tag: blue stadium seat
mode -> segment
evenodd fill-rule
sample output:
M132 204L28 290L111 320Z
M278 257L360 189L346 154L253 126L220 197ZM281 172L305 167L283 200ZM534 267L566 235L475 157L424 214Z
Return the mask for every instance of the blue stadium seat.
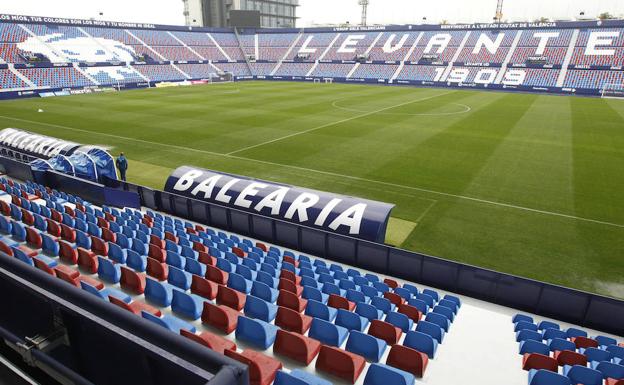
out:
M557 338L566 339L567 339L567 333L564 331L556 329L550 328L544 330L542 335L544 340L549 340Z
M538 332L524 329L516 333L516 341L519 342L523 341L528 340L542 341L542 335Z
M572 385L569 378L565 376L544 369L538 370L529 370L528 383L530 385Z
M57 256L59 255L60 247L59 243L54 239L48 235L44 234L40 234L42 235L42 249L45 254L52 256Z
M537 325L533 324L535 323L531 323L524 321L519 321L521 322L517 322L514 327L514 332L517 332L524 329L536 331L538 330Z
M337 313L337 309L328 306L320 302L313 300L308 300L308 302L305 310L305 314L309 316L332 322L335 320Z
M91 249L92 245L92 240L88 234L82 231L78 230L76 230L76 245L83 248L88 250Z
M349 330L364 331L369 322L367 318L363 317L356 313L348 311L344 309L338 309L337 314L335 320L335 324L343 327Z
M579 337L587 337L588 335L586 331L576 328L568 328L566 331L568 338Z
M593 369L578 365L572 366L564 366L563 374L569 378L572 384L587 385L602 385L603 381L603 376L601 372Z
M305 371L299 369L295 369L289 373L282 371L278 371L275 378L273 385L332 385L332 382L323 379Z
M145 290L144 294L147 300L161 307L166 307L170 306L172 301L173 295L174 286L170 284L162 282L157 281L148 277L147 276Z
M450 299L442 299L436 304L438 305L447 307L453 310L454 314L457 315L460 306L457 302Z
M175 267L179 269L184 269L186 265L186 258L183 257L179 254L172 251L167 251L166 256L166 263L171 266Z
M98 276L103 280L110 283L119 283L121 277L121 273L120 266L113 263L111 260L98 256Z
M203 276L201 277L205 276L207 270L206 265L203 264L198 261L193 259L187 258L186 261L186 265L185 270L190 273L196 275Z
M358 303L356 307L356 313L366 318L370 321L377 319L381 319L383 315L383 311L378 309L374 305L362 303Z
M251 318L259 319L266 322L272 322L275 318L279 307L275 305L252 295L248 295L246 298L246 301L244 309L245 315Z
M279 291L270 287L264 283L258 281L254 281L252 285L252 289L250 294L271 303L276 303L279 293Z
M426 302L422 300L417 298L414 298L408 301L409 305L414 307L424 314L427 314L429 310L429 306Z
M386 385L390 384L395 385L412 385L415 381L414 375L405 371L386 365L375 363L370 366L365 377L363 384L366 385Z
M422 293L430 296L436 302L438 302L440 299L438 292L431 289L424 289L422 292ZM431 305L432 307L434 306L432 305Z
M109 248L108 257L112 260L118 263L122 264L126 264L127 256L127 252L118 245L111 242L109 242Z
M182 292L178 290L173 290L173 295L171 305L172 311L177 314L187 318L195 320L199 319L202 313L203 309L203 304L205 299L199 296L193 294L189 294Z
M374 362L379 362L381 359L387 347L387 343L383 340L362 332L353 330L349 335L346 346L346 350L348 351L362 356L368 360Z
M617 345L617 340L613 338L605 336L599 335L594 338L600 345L605 347L611 345Z
M303 285L302 297L309 300L313 300L326 304L330 295L323 293L317 288L311 287L312 286ZM303 278L302 280L302 284L304 282ZM304 277L304 279L306 278L308 277Z
M405 333L411 330L413 326L413 320L406 315L402 313L395 312L391 312L386 315L385 321L401 329Z
M423 353L427 354L430 359L435 358L435 354L437 350L438 344L437 340L433 339L430 335L420 332L416 331L411 331L406 334L403 344L405 346L416 350Z
M433 323L437 325L442 328L447 333L450 327L450 321L446 316L439 314L431 312L425 317L425 321Z
M541 321L538 325L538 330L542 331L543 330L550 329L550 328L559 330L560 329L560 325L556 323L550 321L544 320L545 321Z
M139 255L139 254L132 250L127 250L127 266L139 272L145 272L147 265L147 257Z
M189 289L191 285L192 281L192 275L186 271L170 266L169 267L168 278L168 282L173 285L185 291Z
M436 324L426 321L419 321L416 326L416 331L424 333L429 335L437 341L442 344L444 337L445 333L443 329Z
M159 325L166 328L171 331L175 332L176 334L180 334L180 330L186 330L192 333L196 333L196 328L191 324L176 317L165 315L163 317L159 317L145 311L141 312L142 317Z
M23 262L31 266L34 266L34 262L32 258L24 253L22 250L14 246L11 248L13 252L14 257Z
M126 303L130 303L132 299L130 298L132 297L121 291L111 288L106 288L99 290L95 287L81 280L80 282L82 289L92 294L93 294L102 299L108 301L108 297L111 296L116 298Z
M574 343L568 340L563 339L559 338L555 338L551 340L550 339L549 345L550 351L554 352L555 351L559 351L568 350L575 351L576 347Z
M230 273L228 279L227 286L235 290L248 295L251 291L252 286L252 282L244 278L242 275L234 273Z
M432 310L433 313L441 314L447 317L450 320L451 324L454 320L455 315L451 309L447 307L439 305L436 305Z
M278 328L275 326L261 320L254 320L243 316L239 316L235 334L236 338L249 343L258 348L265 350L272 346L275 340Z
M548 356L550 355L550 350L549 346L541 342L532 340L521 341L519 347L519 354L523 355L529 353L537 353L542 354Z
M386 314L395 310L396 306L393 304L387 299L383 297L371 297L371 304L375 306L378 309L382 311Z
M309 337L316 339L324 344L338 347L342 345L349 333L347 329L343 327L335 325L327 321L318 318L314 318L311 325L309 333Z
M405 300L405 301L409 301L413 296L412 292L409 290L403 287L399 287L395 289L394 288L394 293L395 293Z
M589 348L584 349L583 354L587 357L587 361L589 362L591 367L595 369L598 363L606 361L611 361L612 357L611 353L602 349L589 347Z

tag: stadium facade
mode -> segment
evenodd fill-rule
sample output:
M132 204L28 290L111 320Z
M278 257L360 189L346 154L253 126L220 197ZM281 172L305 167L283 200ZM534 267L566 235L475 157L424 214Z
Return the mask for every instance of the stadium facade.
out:
M184 0L184 14L187 26L220 27L241 26L235 21L233 17L236 12L253 16L254 13L259 12L258 27L267 28L294 28L297 20L296 12L298 5L298 0ZM248 24L243 26L251 26Z
M57 19L1 15L3 21L1 25L0 77L1 98L24 96L65 89L94 89L113 86L117 89L149 86L161 82L177 82L211 78L215 74L228 72L238 80L256 79L368 83L512 90L590 95L600 95L606 91L619 93L624 82L624 22L615 20L578 22L465 25L415 25L363 28L267 29L214 29Z

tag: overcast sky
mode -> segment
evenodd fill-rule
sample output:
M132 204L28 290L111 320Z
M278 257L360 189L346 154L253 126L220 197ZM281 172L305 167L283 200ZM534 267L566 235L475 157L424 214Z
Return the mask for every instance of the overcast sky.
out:
M97 16L99 12L103 12L105 20L179 25L184 23L182 0L0 0L0 13L77 18L89 18ZM444 19L450 22L490 22L495 14L496 0L370 0L369 13L369 24L394 24L421 23L425 16L430 23L437 23ZM606 11L616 15L624 15L624 0L505 0L504 18L510 21L531 20L544 16L552 19L573 18L583 11L591 17ZM348 21L352 24L359 24L361 10L357 0L300 0L301 6L298 10L299 21L298 26L309 26L313 24L344 23Z

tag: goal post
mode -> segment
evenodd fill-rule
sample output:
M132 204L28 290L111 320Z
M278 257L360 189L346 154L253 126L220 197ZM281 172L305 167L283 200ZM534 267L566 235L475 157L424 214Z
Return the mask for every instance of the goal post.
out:
M601 90L601 98L624 98L624 83L608 83L604 84Z

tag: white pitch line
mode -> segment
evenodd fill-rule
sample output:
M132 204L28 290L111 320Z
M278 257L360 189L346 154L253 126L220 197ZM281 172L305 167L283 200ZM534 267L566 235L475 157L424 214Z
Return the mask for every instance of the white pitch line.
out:
M414 103L420 102L442 96L455 92L456 91L450 91L439 94L421 98L405 102L391 106L350 117L338 121L332 122L306 130L294 133L257 144L246 147L227 153L228 156L251 149L287 139L321 129L329 127L350 121L362 118L396 108Z
M0 115L0 118L58 128L87 133L93 135L99 135L127 141L141 143L169 148L187 152L194 152L257 163L294 169L302 171L312 172L330 176L372 183L426 193L471 201L486 204L542 214L577 220L620 228L624 228L624 225L610 222L549 211L483 199L422 188L410 186L342 174L308 168L249 158L197 149L169 144L155 142L92 131L65 126L5 116Z

